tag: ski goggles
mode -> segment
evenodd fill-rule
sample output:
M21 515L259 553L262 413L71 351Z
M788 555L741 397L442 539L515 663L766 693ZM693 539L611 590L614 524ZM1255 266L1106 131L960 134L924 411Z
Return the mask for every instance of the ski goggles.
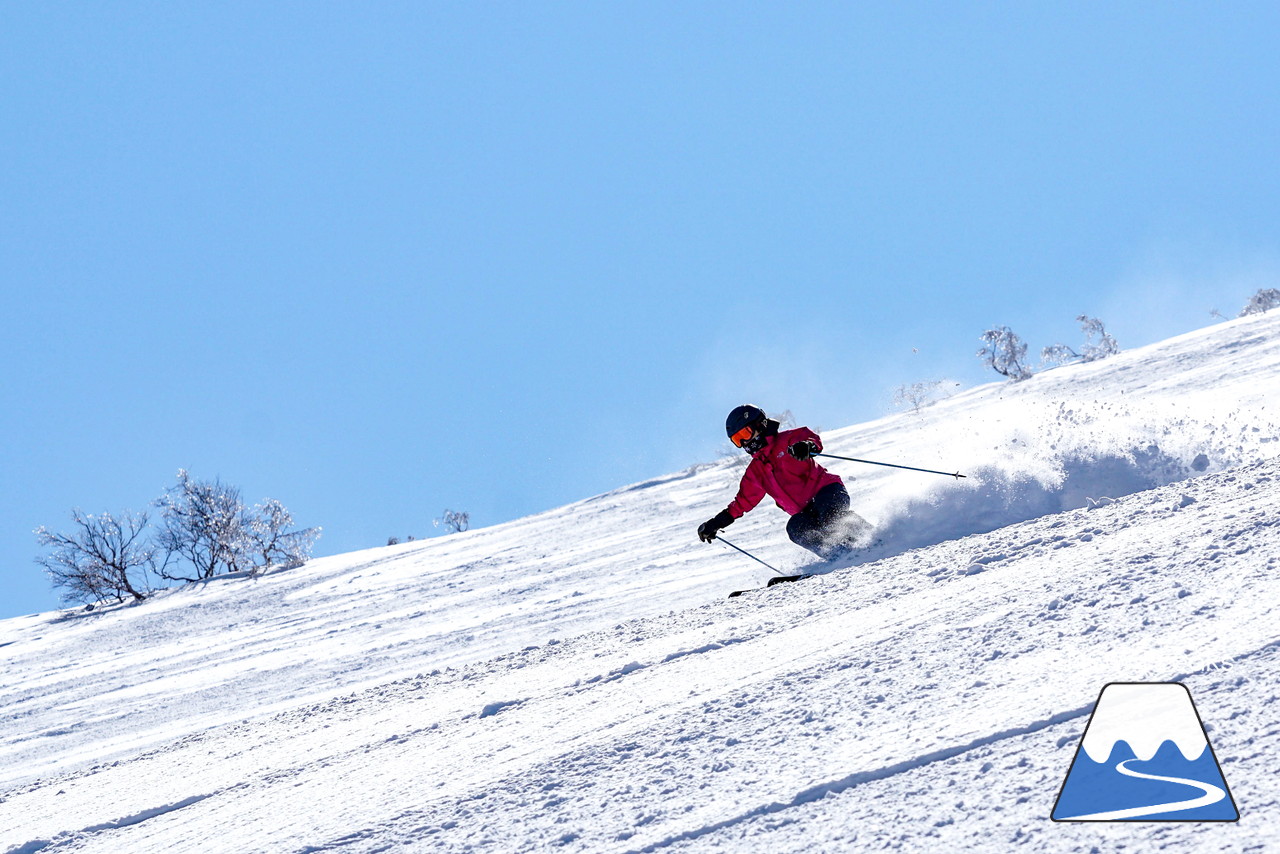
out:
M732 435L730 439L735 446L741 448L745 442L752 438L754 431L751 426L746 426Z

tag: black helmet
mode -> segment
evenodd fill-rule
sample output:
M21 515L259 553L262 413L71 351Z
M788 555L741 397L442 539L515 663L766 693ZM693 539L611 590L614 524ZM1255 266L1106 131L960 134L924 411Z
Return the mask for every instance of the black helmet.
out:
M767 419L766 413L758 407L753 405L743 405L735 408L730 412L726 420L726 433L736 446L741 447L751 453L759 450L762 429ZM749 428L751 432L742 436L738 436Z

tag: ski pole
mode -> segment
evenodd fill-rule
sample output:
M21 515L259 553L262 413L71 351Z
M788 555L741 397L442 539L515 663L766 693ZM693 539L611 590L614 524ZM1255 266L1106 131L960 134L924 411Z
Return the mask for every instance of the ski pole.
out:
M881 462L859 459L850 458L826 453L817 453L812 456L827 457L852 462L876 465L947 476L953 477L957 479L967 477L959 472L952 473Z
M714 538L722 542L750 558L760 563L778 575L782 576L786 575L754 555L720 536Z

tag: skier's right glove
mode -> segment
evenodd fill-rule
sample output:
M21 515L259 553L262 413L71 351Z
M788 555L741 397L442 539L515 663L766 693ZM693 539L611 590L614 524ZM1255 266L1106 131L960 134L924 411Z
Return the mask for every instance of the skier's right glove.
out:
M804 461L810 459L819 452L818 444L811 440L802 440L788 447L788 453L797 460Z
M716 516L699 526L697 533L702 542L710 542L716 538L718 532L724 528L729 526L734 521L734 517L726 509L717 514Z

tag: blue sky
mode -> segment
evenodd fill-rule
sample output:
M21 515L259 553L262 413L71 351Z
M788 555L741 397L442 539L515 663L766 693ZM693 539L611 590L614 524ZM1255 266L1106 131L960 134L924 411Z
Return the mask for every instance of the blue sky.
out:
M247 499L280 498L301 524L324 526L317 555L383 545L389 536L426 536L445 507L470 511L474 526L501 522L716 457L728 408L748 400L826 429L886 414L898 384L948 377L968 385L995 379L973 356L983 329L1008 324L1036 351L1052 342L1079 343L1078 314L1098 316L1127 348L1233 316L1257 288L1280 287L1280 77L1274 70L1280 11L1274 4L1046 3L16 3L0 9L0 596L0 617L51 609L59 603L35 562L34 527L67 528L70 511L144 509L183 469L240 486Z

